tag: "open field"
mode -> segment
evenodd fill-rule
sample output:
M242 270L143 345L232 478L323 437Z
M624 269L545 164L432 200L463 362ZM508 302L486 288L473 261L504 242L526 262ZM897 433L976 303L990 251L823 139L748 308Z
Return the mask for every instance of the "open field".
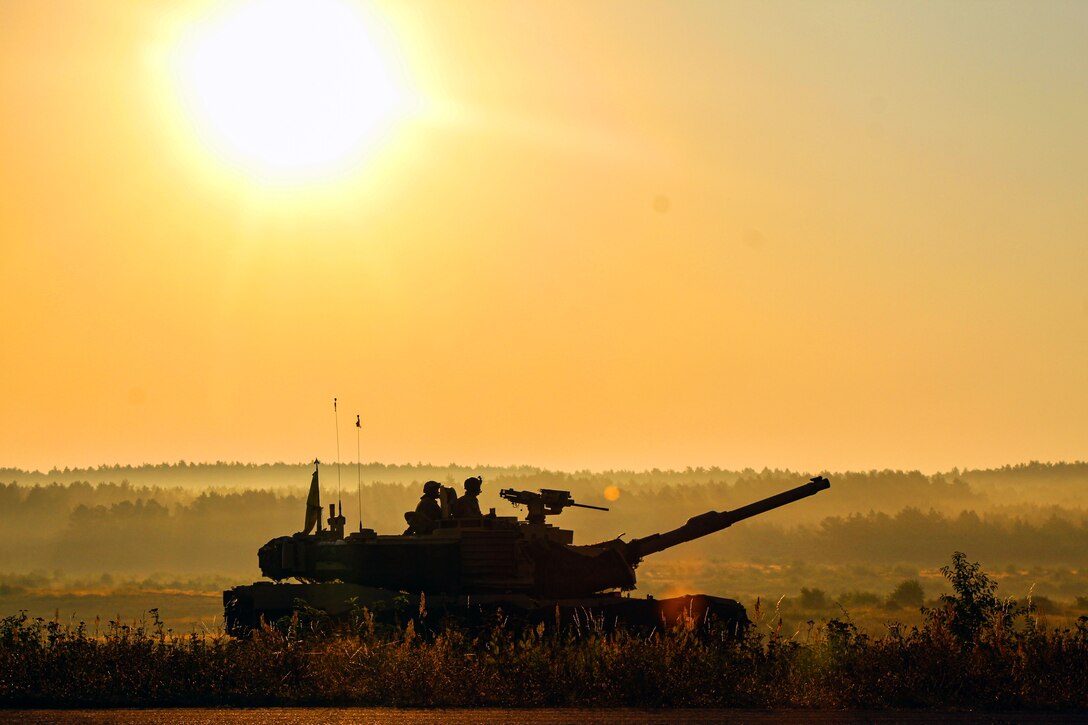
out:
M385 705L404 707L682 707L1076 709L1088 709L1088 615L1065 627L1048 626L1027 602L1018 604L996 596L997 582L958 552L941 571L954 591L921 611L914 627L892 627L880 636L867 635L847 615L813 622L791 633L756 613L756 627L740 640L708 623L682 620L666 631L608 631L594 620L516 629L502 616L476 630L428 620L423 604L406 625L381 625L363 608L351 621L333 624L315 613L297 615L281 629L266 627L241 640L205 633L171 635L154 612L135 626L112 620L95 628L17 616L0 621L0 706Z
M664 597L702 592L719 593L739 599L751 613L761 612L765 625L787 633L805 629L808 621L849 615L862 631L875 635L884 634L891 625L915 625L920 622L917 608L890 601L897 587L905 581L918 580L923 592L922 604L934 605L940 595L952 592L937 566L919 569L898 565L882 567L800 567L677 560L640 566L639 592ZM59 618L71 622L115 619L132 623L154 608L173 631L219 631L222 626L222 590L256 578L256 574L186 578L157 576L135 579L50 577L42 573L18 576L0 574L0 613L27 612L30 617ZM1040 617L1053 626L1068 626L1079 617L1088 615L1088 598L1069 594L1084 590L1080 571L1038 569L993 573L1002 595L1026 602L1030 594ZM1056 593L1053 597L1040 594L1044 591Z
M951 591L937 568L953 550L962 550L983 563L1007 598L1033 599L1042 615L1060 625L1088 612L1088 464L1033 464L980 471L953 471L934 475L897 471L831 473L832 488L814 497L647 559L639 568L639 594L662 596L704 592L736 598L753 611L757 597L764 612L777 611L790 631L810 620L849 613L864 630L879 635L894 621L912 623L910 608L888 607L889 596L906 581L917 581L923 604ZM0 611L76 621L134 620L153 607L176 631L215 630L221 620L221 590L258 579L255 550L268 539L300 529L310 465L180 464L36 472L0 469ZM674 527L694 514L741 505L808 480L809 472L696 470L675 471L566 473L526 467L400 466L368 464L359 469L344 465L344 479L362 478L361 497L345 484L344 506L351 522L361 500L365 524L387 534L403 530L402 512L414 507L422 481L433 477L454 486L471 472L485 475L484 504L508 515L519 513L495 495L499 487L568 489L581 502L611 507L609 513L570 509L556 522L575 531L576 543L641 535ZM334 467L324 467L325 495L330 496ZM607 501L602 493L611 485L620 492L617 501Z

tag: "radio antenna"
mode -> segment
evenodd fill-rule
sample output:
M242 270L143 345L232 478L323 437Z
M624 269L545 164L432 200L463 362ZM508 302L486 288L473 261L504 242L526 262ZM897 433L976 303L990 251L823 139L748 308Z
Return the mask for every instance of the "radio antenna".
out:
M357 482L358 490L359 524L359 531L362 532L362 508L361 485L361 423L360 416L358 413L356 417L357 439L357 456L358 478Z
M337 465L338 483L338 504L341 511L342 511L341 485L341 467L340 444L338 424L337 397L334 397L334 414L336 430Z

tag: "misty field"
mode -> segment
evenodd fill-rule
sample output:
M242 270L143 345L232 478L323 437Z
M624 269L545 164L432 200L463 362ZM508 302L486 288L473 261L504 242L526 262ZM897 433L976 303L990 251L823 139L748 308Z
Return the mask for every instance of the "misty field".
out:
M646 559L638 570L638 593L668 596L700 592L736 598L749 608L775 612L788 631L847 612L864 632L881 636L892 622L919 625L918 608L952 591L938 568L952 551L964 551L983 564L1006 597L1031 598L1039 614L1055 625L1068 625L1088 611L1088 463L1030 465L930 475L898 471L828 473L833 487L822 494ZM154 607L174 631L215 631L221 624L221 591L257 580L256 549L268 539L300 530L310 465L178 464L37 472L0 469L0 612L68 621L132 620ZM360 497L364 524L385 534L403 531L403 512L414 507L423 481L433 478L455 486L477 472L485 478L481 503L503 515L523 514L496 496L499 487L568 489L580 502L611 507L609 512L569 509L553 522L574 530L576 544L623 536L628 539L671 528L704 511L734 508L807 481L809 472L696 469L672 471L565 473L526 467L482 467L368 464L342 467L343 498L350 529L358 522ZM336 467L322 467L324 499L336 495ZM603 492L612 485L620 492L617 501L606 500Z

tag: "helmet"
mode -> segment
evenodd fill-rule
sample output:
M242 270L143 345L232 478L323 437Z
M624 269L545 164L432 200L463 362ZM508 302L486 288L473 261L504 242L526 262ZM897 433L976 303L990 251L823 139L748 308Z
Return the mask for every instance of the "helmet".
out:
M466 479L464 483L464 488L467 493L478 493L481 491L482 483L482 478L478 476L474 476Z
M436 495L440 492L441 485L439 482L432 480L425 482L423 490L425 495Z

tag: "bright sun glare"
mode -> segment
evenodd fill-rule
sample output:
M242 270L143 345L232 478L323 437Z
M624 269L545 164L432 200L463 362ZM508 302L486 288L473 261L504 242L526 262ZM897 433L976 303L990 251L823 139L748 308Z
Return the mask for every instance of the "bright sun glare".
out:
M401 111L404 92L373 40L367 20L356 7L336 0L248 0L215 11L182 40L174 68L179 91L203 140L226 160L264 178L297 179L341 171L354 165Z

